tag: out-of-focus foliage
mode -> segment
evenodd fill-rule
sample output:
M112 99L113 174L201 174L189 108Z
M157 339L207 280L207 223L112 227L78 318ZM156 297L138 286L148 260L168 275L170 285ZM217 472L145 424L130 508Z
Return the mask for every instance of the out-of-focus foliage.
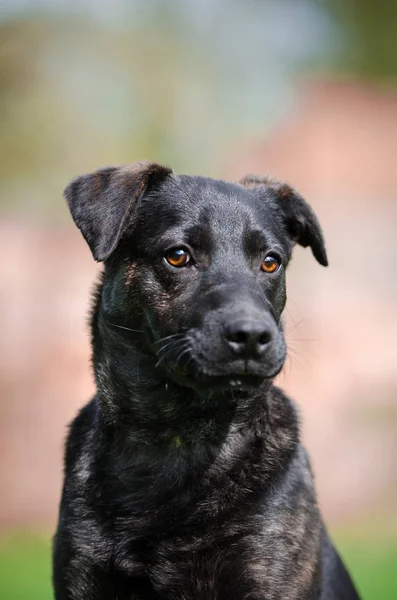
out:
M23 535L14 535L0 538L0 599L5 600L51 600L53 596L51 581L51 551L49 541L43 537Z
M175 0L166 3L156 0L62 2L58 0L19 0L6 6L0 15L0 203L6 210L32 216L57 213L61 205L58 192L71 175L102 165L147 157L171 164L179 171L216 174L221 160L230 147L247 138L263 136L274 121L289 109L293 79L299 69L324 68L366 76L386 77L397 74L397 2L381 0L375 4L369 0L275 0L259 1L217 0L202 2Z
M307 2L282 0L263 3L216 0L204 3L191 0L163 2L147 0L68 3L32 1L28 3L18 2L0 17L0 137L0 199L7 211L29 214L56 212L60 208L59 192L72 175L102 165L148 158L170 164L178 171L215 174L228 149L246 137L261 136L286 109L291 98L292 74L311 57L323 55L327 51L328 26L320 11Z
M336 28L340 33L340 43L335 54L334 68L346 74L355 74L363 78L388 79L397 76L397 2L390 0L379 0L375 2L371 0L314 0L318 6L324 8L334 21Z

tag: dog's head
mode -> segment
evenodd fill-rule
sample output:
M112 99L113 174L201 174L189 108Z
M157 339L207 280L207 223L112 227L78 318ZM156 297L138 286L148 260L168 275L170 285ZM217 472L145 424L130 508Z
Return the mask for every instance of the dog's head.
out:
M286 303L285 272L294 243L309 246L318 262L326 266L327 260L322 233L316 217L304 199L291 187L265 177L246 176L237 184L200 177L177 175L167 168L153 163L139 163L128 166L106 168L78 178L67 187L65 194L73 217L97 261L105 261L104 285L100 305L104 321L129 343L142 346L145 353L153 356L156 366L165 376L183 385L204 391L229 388L243 389L260 385L263 380L272 378L282 369L286 352L280 317Z

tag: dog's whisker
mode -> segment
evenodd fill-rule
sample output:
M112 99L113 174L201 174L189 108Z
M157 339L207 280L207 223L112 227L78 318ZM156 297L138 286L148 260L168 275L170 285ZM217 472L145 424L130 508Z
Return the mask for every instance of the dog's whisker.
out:
M176 344L175 347L172 348L167 351L167 355L168 355L173 351L171 350L175 350L175 352L183 352L187 349L185 348L190 348L190 342L187 340L186 340L182 343ZM178 356L175 362L177 362L179 355Z
M109 325L113 327L129 331L131 332L144 333L144 330L133 329L128 327L117 324L105 319L105 322Z
M293 364L296 365L302 370L305 368L299 360L299 358L303 358L305 360L303 356L299 354L295 353L289 349L287 356L290 361L291 365ZM306 358L306 362L308 362L307 360Z
M156 354L159 358L155 366L157 368L163 361L167 359L173 350L178 351L184 353L188 345L190 348L190 344L189 340L183 339L185 340L180 340L174 341L168 345L167 349L163 352L160 357L160 351ZM176 364L179 359L176 359Z
M316 357L318 356L315 351L314 347L308 347L305 343L299 344L297 343L302 341L304 342L311 341L316 342L319 340L288 340L287 345L289 350L307 360L303 353L309 353L311 356Z
M303 319L302 319L297 323L294 318L291 312L287 306L285 309L285 310L288 314L291 321L292 321L293 327L294 329L298 328L300 324L305 320Z
M158 368L161 364L166 358L166 355L165 355L161 357L160 357L158 361L155 364L155 368Z
M191 351L190 345L190 343L188 347L183 349L182 351L178 356L175 362L177 366L182 357L187 353Z
M306 320L303 318L297 322L294 321L291 316L291 318L293 322L292 326L291 326L286 329L286 333L290 333L293 331L297 330L301 324Z
M156 352L157 355L161 354L166 349L174 345L178 345L178 343L180 343L184 341L185 340L171 340L159 349Z
M188 359L186 363L186 368L192 363L194 362L194 357L191 355Z
M156 352L156 355L159 359L162 355L164 357L174 350L178 350L179 347L182 342L183 345L183 340L179 341L174 341L167 344Z
M183 339L179 340L172 340L156 351L156 356L160 359L162 355L164 356L168 354L174 350L178 350L179 346L184 344L187 340Z
M174 346L170 346L167 350L163 352L161 356L158 355L161 353L157 353L158 359L158 360L155 366L157 368L161 363L167 359L173 350L174 348Z
M171 340L166 343L160 348L156 350L156 354L159 355L165 351L170 351L171 347L176 349L180 346L190 342L184 335L183 337L179 339L175 339Z
M185 332L177 332L179 333L172 334L159 339L153 342L154 345L156 345L166 341L172 338L181 337L185 336Z
M303 341L303 344L298 344L298 342L288 341L287 345L288 349L289 352L295 356L299 356L300 357L306 361L308 361L307 356L305 355L309 354L312 356L316 357L316 352L312 349L314 348L308 347Z

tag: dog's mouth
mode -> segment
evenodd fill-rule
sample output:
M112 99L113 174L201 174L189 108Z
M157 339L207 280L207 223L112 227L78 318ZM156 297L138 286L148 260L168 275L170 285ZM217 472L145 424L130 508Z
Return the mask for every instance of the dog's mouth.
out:
M262 365L247 365L243 368L232 368L231 364L228 369L225 365L220 371L213 369L203 369L198 365L192 366L188 369L182 367L171 362L167 362L166 368L168 376L181 385L193 388L202 393L211 393L228 391L235 392L251 392L261 387L266 380L272 379L282 370L283 362L275 366L266 368Z
M249 374L237 375L234 374L230 375L203 375L195 378L192 382L193 386L200 392L221 392L229 390L239 392L249 392L259 388L263 384L265 377L258 375Z

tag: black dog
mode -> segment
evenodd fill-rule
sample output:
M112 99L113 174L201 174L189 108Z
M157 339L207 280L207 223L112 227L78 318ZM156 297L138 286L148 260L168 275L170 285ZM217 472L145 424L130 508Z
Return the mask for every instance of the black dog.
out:
M330 542L319 513L308 459L299 439L298 423L293 403L271 382L283 367L286 351L280 317L286 302L285 273L294 243L310 246L319 264L328 264L322 234L314 212L292 188L266 178L247 177L237 184L197 177L175 175L170 169L154 164L142 163L130 166L112 167L76 179L65 191L72 215L97 260L106 262L103 277L95 295L92 317L92 345L97 394L72 423L66 449L65 478L58 529L54 541L54 583L56 600L352 600L358 598L347 573Z

